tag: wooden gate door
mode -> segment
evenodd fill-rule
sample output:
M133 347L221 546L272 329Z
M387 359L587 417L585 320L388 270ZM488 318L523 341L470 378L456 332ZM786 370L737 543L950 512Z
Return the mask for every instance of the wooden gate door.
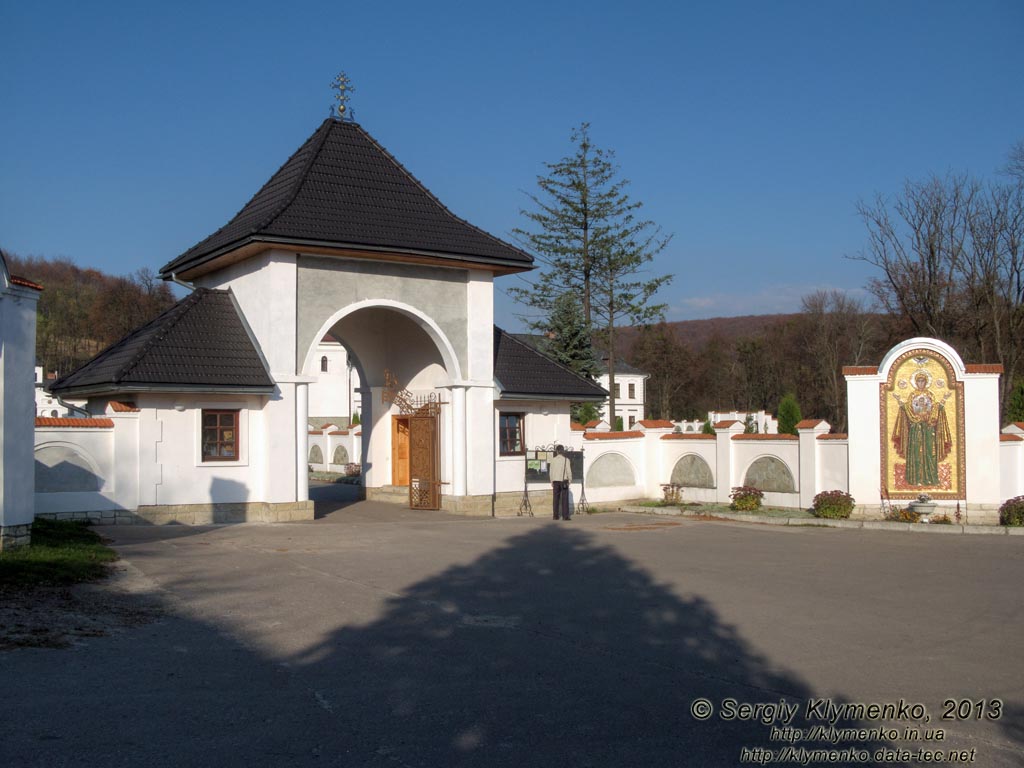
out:
M410 507L416 509L440 509L441 494L440 489L439 421L436 414L417 414L409 417L409 473Z
M405 486L409 484L409 419L401 416L392 416L392 486Z

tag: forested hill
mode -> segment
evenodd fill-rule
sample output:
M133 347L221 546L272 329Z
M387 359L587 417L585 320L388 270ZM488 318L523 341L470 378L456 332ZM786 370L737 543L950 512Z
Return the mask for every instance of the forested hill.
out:
M711 338L716 337L728 342L761 334L767 327L798 318L800 313L788 314L751 315L666 322L666 326L671 330L677 340L685 344L692 350L696 350L704 346ZM617 332L621 344L616 346L620 351L628 353L639 334L639 328L625 328Z
M80 267L67 258L21 257L5 252L11 272L42 285L44 289L38 306L36 355L38 364L43 365L46 372L68 373L98 352L175 304L175 298L168 284L160 280L147 268L126 276L109 275L98 270Z

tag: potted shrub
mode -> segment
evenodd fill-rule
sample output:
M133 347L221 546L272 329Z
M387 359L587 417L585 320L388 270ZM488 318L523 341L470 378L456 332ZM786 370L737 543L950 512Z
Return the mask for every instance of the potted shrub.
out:
M911 502L908 507L919 516L921 522L928 522L930 514L934 513L937 505L927 493L921 493L916 500Z

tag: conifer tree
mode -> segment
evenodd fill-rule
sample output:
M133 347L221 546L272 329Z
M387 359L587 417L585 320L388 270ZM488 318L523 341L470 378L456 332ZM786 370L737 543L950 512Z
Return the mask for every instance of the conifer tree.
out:
M1019 422L1024 422L1024 379L1020 379L1016 384L1011 392L1007 406L1007 421L1012 423Z
M550 318L556 300L568 290L578 297L587 329L601 345L608 359L609 379L609 414L615 414L615 329L623 324L645 323L663 316L664 305L648 303L659 288L671 280L671 276L648 278L643 274L646 266L670 241L652 221L636 218L642 203L631 200L625 190L629 181L619 178L613 152L592 146L588 123L582 123L571 135L575 153L555 163L545 163L548 175L537 177L539 193L528 195L535 209L521 211L529 223L529 229L518 228L512 232L519 243L537 255L544 267L530 287L508 289L510 296ZM531 322L534 327L543 327L545 320Z
M791 393L784 396L780 402L778 409L778 432L781 434L788 434L797 435L796 424L802 420L801 410L795 396Z

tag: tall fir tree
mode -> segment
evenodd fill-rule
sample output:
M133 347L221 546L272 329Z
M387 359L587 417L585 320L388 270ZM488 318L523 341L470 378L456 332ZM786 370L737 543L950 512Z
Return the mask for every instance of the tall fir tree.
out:
M530 226L512 231L518 242L537 255L544 268L530 287L510 288L508 293L516 300L538 311L543 318L550 317L557 299L568 290L579 297L586 328L603 347L609 363L609 414L615 414L615 329L623 323L646 323L663 315L664 305L649 304L653 294L671 279L671 275L646 279L641 273L654 256L666 246L669 240L653 222L637 218L636 213L643 203L631 200L625 190L629 180L619 178L613 152L595 147L590 140L588 123L582 123L570 136L575 152L555 163L545 163L547 175L537 177L538 193L528 195L535 208L521 211ZM531 326L542 329L545 320L533 320Z

